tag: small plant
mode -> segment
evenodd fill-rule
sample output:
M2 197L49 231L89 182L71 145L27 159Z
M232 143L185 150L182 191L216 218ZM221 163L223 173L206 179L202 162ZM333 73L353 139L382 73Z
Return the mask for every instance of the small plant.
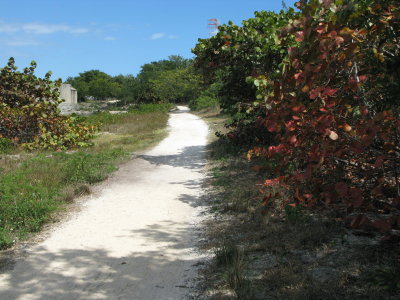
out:
M14 145L10 139L4 138L3 139L0 135L0 154L4 153L8 153L10 151L14 148Z
M304 223L309 223L310 221L310 216L306 215L304 212L304 207L300 205L295 206L287 205L285 207L285 213L288 221L293 224Z
M215 249L215 256L217 263L218 266L227 266L232 265L237 261L238 261L241 256L240 252L236 245L233 244L228 242L225 242L219 247Z
M244 259L243 252L235 245L229 242L225 242L219 247L215 249L215 254L217 265L224 268L224 272L226 280L229 285L236 293L239 299L252 299L252 290L250 282L245 278L243 274L244 270Z
M13 243L13 241L8 232L6 231L2 228L0 228L0 249L4 249L10 247Z
M400 269L397 267L382 267L372 271L367 275L367 279L370 283L371 285L379 287L392 292L399 291L400 289Z

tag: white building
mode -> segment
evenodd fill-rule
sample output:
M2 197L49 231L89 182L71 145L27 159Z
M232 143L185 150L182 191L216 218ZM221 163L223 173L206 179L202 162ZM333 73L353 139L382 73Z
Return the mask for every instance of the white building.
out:
M68 114L73 112L77 110L78 108L78 101L77 90L70 85L72 84L64 84L64 82L61 86L60 91L60 98L64 100L64 102L60 103L59 107L61 111L62 114Z

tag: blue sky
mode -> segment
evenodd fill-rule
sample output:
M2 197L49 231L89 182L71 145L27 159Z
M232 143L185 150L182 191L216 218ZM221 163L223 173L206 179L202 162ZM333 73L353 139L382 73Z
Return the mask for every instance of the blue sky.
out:
M13 56L16 60L16 65L21 69L34 60L38 63L37 75L42 76L50 69L53 73L52 79L60 78L64 80L69 76L76 76L83 71L98 69L111 75L126 74L137 74L144 63L164 59L171 55L180 55L187 58L193 57L191 50L195 45L198 38L205 38L209 36L207 20L211 18L218 18L222 24L231 20L237 24L253 16L254 11L263 10L279 11L282 7L282 0L214 0L170 0L166 1L156 0L71 0L67 1L63 0L0 0L0 67L5 65L9 57ZM287 5L293 6L294 0L286 0Z

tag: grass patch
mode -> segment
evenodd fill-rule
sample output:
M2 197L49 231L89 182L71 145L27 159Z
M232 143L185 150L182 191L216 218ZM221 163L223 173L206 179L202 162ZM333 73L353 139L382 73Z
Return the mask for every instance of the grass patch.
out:
M9 247L16 241L25 238L29 233L39 231L43 224L51 220L54 212L61 210L77 196L90 193L89 185L104 180L111 172L115 171L120 163L129 158L132 152L141 150L154 145L167 135L165 129L168 119L167 106L151 104L139 107L124 114L114 115L104 112L85 117L79 117L91 123L101 124L101 131L93 141L94 145L84 150L68 152L24 153L15 149L7 154L0 155L0 250ZM11 150L7 145L7 151Z

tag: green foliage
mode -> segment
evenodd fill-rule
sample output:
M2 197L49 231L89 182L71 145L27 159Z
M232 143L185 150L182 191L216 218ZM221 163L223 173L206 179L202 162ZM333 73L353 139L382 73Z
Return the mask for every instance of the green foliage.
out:
M372 270L367 274L367 279L371 285L379 287L392 292L395 292L400 290L400 271L398 266L395 266L391 267L383 267Z
M157 75L154 79L150 79L150 88L152 92L153 97L158 100L163 101L174 103L186 103L191 101L199 95L201 87L201 81L200 77L193 72L192 68L188 67L189 68L163 71L159 71Z
M200 110L214 107L219 106L220 102L219 97L219 91L221 88L221 84L219 83L214 83L210 85L206 89L202 91L200 95L196 98L192 98L192 99L189 103L189 105L190 109L195 110Z
M296 206L286 205L285 208L285 212L287 219L291 224L308 223L312 220L310 218L309 216L305 214L305 208L301 205Z
M344 215L350 212L360 213L351 222L352 228L371 227L385 232L400 226L399 210L400 184L398 155L400 115L398 103L399 86L400 26L400 10L398 1L386 0L366 0L362 1L344 0L304 0L297 3L300 12L256 13L256 18L244 21L242 27L232 24L220 26L218 35L199 42L193 52L197 55L196 64L204 73L210 73L228 88L224 93L234 94L222 100L222 106L231 111L235 118L232 124L234 131L224 136L233 142L253 147L248 155L276 161L277 165L268 171L272 178L265 180L264 187L268 189L278 185L289 192L287 204L302 205L309 208L317 205L332 208ZM381 214L381 219L372 221L365 216L365 210ZM245 108L235 115L235 107Z
M114 160L125 155L126 153L119 149L113 149L113 150L97 153L78 152L73 154L57 153L55 154L55 158L61 162L63 162L63 171L66 182L73 183L87 183L92 184L104 180L108 174L116 170Z
M199 110L208 108L215 107L219 105L219 101L218 98L213 97L204 95L200 95L200 96L190 103L189 107L193 110Z
M25 148L30 150L38 148L45 149L65 149L80 146L87 146L95 131L95 128L78 122L73 118L65 116L61 116L58 108L58 104L63 101L59 98L60 79L54 82L50 80L51 72L47 73L44 78L38 78L33 74L37 64L33 61L30 68L26 68L21 72L17 71L13 58L10 58L7 66L0 70L0 138L5 138L10 139L16 144L20 144Z
M107 74L98 70L90 70L79 74L79 76L73 77L68 78L66 82L70 84L78 90L78 96L80 101L84 101L88 98L92 98L96 100L104 100L109 98L116 97L120 95L122 91L121 81L114 80L114 78Z
M122 104L143 103L170 102L188 102L197 97L202 89L200 76L195 73L192 67L192 61L173 54L167 59L144 64L136 78L132 75L120 75L113 77L105 73L98 70L92 70L81 73L76 77L71 77L66 80L78 90L78 96L80 101L84 101L88 99L103 100L110 98L115 98L121 100Z
M140 72L137 77L140 89L139 98L139 102L174 102L176 103L189 102L200 94L202 80L201 81L199 76L195 73L192 67L192 61L178 56L170 56L168 60L161 60L143 65Z
M30 232L39 230L43 223L48 221L54 211L63 208L64 203L71 201L75 197L88 192L88 184L94 183L104 179L110 172L114 171L121 161L128 158L128 154L154 144L164 137L165 133L162 129L166 126L168 118L167 112L171 104L143 104L125 114L115 115L103 113L78 118L93 124L101 124L109 134L100 135L94 139L94 146L83 151L58 152L39 154L21 154L17 157L3 156L0 160L0 249L9 247L17 240ZM10 140L0 139L5 144L7 148Z
M243 21L241 27L236 25L231 22L227 25L220 26L217 34L209 39L199 39L198 43L192 51L196 56L195 65L203 74L207 82L221 82L221 87L220 92L222 108L233 113L237 111L237 104L245 102L252 103L256 97L256 90L253 85L246 82L246 77L267 73L279 75L281 71L280 67L287 54L282 42L279 38L279 32L280 28L288 24L289 20L297 15L292 8L287 11L278 13L262 11L254 13L256 17ZM289 38L290 42L294 42L292 38Z
M6 138L0 138L0 154L4 153L8 153L10 151L15 147L11 140Z
M9 235L16 231L26 232L39 230L40 226L46 221L50 212L54 211L55 207L54 199L56 195L56 191L53 184L46 185L48 182L34 182L35 174L38 170L33 166L36 166L35 161L31 164L25 163L17 170L4 176L0 180L0 201L1 205L0 216L0 227L4 229Z
M173 106L169 103L143 103L145 104L141 104L136 107L130 109L129 111L132 112L141 114L146 113L160 112L167 113L172 107Z
M10 235L5 229L1 228L0 229L0 249L4 249L9 247L12 246L13 242L13 241Z
M64 185L73 185L79 188L79 184L94 183L102 180L106 178L107 174L115 170L115 165L118 160L126 154L123 150L116 149L106 150L96 153L81 152L69 153L54 153L51 157L42 155L33 158L23 162L17 169L4 175L0 179L0 229L0 248L8 247L14 239L22 236L26 233L38 231L44 223L48 221L51 214L62 204L59 199L62 198L62 192Z

